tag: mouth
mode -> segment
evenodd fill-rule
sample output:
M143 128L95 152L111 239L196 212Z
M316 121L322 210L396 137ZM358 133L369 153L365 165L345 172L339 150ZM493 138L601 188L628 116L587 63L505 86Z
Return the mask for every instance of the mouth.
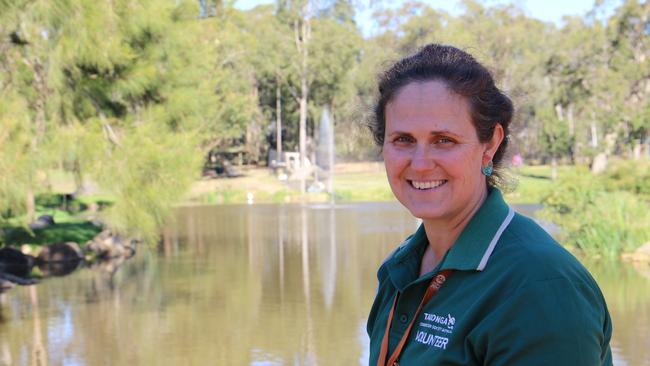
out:
M425 181L407 180L410 186L418 190L429 190L438 188L442 186L447 183L447 180L437 180Z

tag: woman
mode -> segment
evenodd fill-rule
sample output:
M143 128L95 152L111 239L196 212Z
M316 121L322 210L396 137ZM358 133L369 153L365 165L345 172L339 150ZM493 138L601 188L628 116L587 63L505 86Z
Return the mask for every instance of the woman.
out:
M499 172L508 142L509 127L513 113L512 103L495 85L491 74L470 55L453 47L432 44L399 61L379 78L379 96L371 129L375 140L382 149L389 183L397 199L415 216L423 220L420 228L390 255L378 270L379 287L366 325L370 338L370 365L586 365L608 365L612 363L609 344L612 328L605 301L596 283L583 266L530 219L516 213L504 201L498 188Z

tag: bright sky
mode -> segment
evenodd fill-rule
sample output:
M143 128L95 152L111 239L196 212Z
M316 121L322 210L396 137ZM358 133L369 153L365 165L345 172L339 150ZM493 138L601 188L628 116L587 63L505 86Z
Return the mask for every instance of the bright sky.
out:
M546 21L553 22L560 25L562 17L566 15L584 15L593 8L594 0L483 0L482 4L489 5L511 3L515 3L524 9L527 15ZM459 6L459 1L453 0L423 0L423 2L429 4L434 8L443 9L452 14L458 14L461 10ZM357 22L361 27L365 35L371 34L372 30L373 24L370 18L372 11L368 9L357 15ZM260 4L269 4L274 3L274 0L235 0L235 7L245 10L250 9ZM620 0L605 1L611 6L608 7L609 11L622 1ZM383 1L384 4L391 3L393 7L397 7L404 2L399 0L397 1Z

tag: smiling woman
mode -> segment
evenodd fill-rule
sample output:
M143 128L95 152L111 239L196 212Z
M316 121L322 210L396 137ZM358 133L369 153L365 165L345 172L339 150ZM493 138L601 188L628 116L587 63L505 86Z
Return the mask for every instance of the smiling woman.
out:
M379 96L371 129L376 142L382 147L387 177L394 195L415 216L423 220L421 227L387 258L378 271L379 287L367 322L371 365L576 365L608 365L612 363L609 343L612 327L606 304L598 286L584 267L531 220L513 211L503 200L498 187L501 162L505 153L513 107L509 98L496 87L490 73L470 55L453 47L432 44L398 62L379 79Z
M436 226L435 222L469 218L484 200L487 193L485 176L479 173L492 159L503 138L503 129L498 122L491 138L485 142L480 141L473 126L469 105L465 98L451 92L443 81L433 81L413 82L403 87L386 106L386 123L383 153L388 179L395 196L414 215ZM437 254L441 258L446 248L440 247L443 251ZM460 222L453 226L459 227Z

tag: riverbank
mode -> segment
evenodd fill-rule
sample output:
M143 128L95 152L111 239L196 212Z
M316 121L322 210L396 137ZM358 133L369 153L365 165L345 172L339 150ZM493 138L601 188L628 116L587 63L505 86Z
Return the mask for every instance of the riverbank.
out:
M241 204L249 202L260 203L323 202L328 202L331 197L325 192L313 192L302 194L289 182L280 181L268 168L248 167L241 169L242 176L230 178L206 178L194 183L191 190L185 198L185 204ZM390 201L394 199L385 175L383 162L361 162L359 163L341 163L336 165L333 186L335 202ZM550 166L528 166L511 170L509 179L512 183L505 199L512 204L538 204L552 187ZM559 177L571 171L573 167L559 167Z

